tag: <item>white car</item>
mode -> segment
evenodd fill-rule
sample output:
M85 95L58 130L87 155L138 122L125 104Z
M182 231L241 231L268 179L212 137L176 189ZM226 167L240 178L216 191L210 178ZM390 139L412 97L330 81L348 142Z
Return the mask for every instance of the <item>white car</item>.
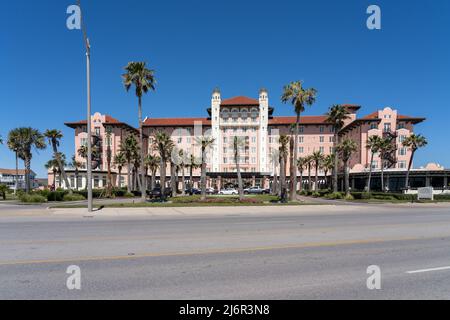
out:
M224 189L220 190L219 195L238 195L238 191L235 189L230 188L228 189Z

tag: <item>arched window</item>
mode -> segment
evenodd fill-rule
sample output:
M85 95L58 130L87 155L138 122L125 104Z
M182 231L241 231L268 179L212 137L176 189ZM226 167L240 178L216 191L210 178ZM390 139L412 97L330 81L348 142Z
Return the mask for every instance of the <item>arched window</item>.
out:
M241 117L244 121L245 120L248 118L248 110L247 108L243 108L242 110L241 108Z

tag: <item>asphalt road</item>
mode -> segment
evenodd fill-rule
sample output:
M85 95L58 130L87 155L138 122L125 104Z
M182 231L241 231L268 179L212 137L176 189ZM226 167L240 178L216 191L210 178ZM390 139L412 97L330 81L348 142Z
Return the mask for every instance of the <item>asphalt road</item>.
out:
M260 215L257 208L229 208L227 213L211 216L137 216L84 218L72 216L57 216L36 210L36 215L24 216L2 216L0 204L0 299L450 299L450 207L418 206L338 206L298 207L299 215L277 206ZM367 290L367 267L376 264L381 268L381 290ZM73 264L81 268L81 290L68 290L66 269Z

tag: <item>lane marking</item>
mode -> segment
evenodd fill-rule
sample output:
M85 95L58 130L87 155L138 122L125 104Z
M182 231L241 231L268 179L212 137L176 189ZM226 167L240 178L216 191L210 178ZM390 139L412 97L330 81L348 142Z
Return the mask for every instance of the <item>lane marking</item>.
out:
M412 271L408 271L405 273L410 274L423 273L427 272L442 271L446 270L450 270L450 266L445 266L447 267L439 267L435 268L423 269Z
M0 266L24 265L45 264L56 264L76 262L114 261L144 259L142 258L164 257L191 256L213 254L247 253L268 251L275 250L300 249L323 247L332 247L349 245L382 243L396 241L402 241L425 240L421 237L415 237L413 238L378 239L347 240L330 242L316 242L290 245L286 245L259 247L235 248L214 249L182 252L171 252L151 253L137 254L133 256L126 255L118 256L81 257L59 259L37 260L9 261L0 262Z

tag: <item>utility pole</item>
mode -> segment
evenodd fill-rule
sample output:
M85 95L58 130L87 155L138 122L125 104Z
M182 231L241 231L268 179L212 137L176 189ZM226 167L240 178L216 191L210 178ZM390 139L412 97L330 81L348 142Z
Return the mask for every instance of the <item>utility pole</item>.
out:
M91 99L90 68L90 50L91 48L89 39L87 36L87 34L82 17L80 0L78 0L78 5L80 9L81 17L81 24L83 35L84 40L86 48L86 60L87 82L87 137L88 135L87 144L87 182L88 204L88 211L90 214L93 210L92 180L92 142L91 113Z

